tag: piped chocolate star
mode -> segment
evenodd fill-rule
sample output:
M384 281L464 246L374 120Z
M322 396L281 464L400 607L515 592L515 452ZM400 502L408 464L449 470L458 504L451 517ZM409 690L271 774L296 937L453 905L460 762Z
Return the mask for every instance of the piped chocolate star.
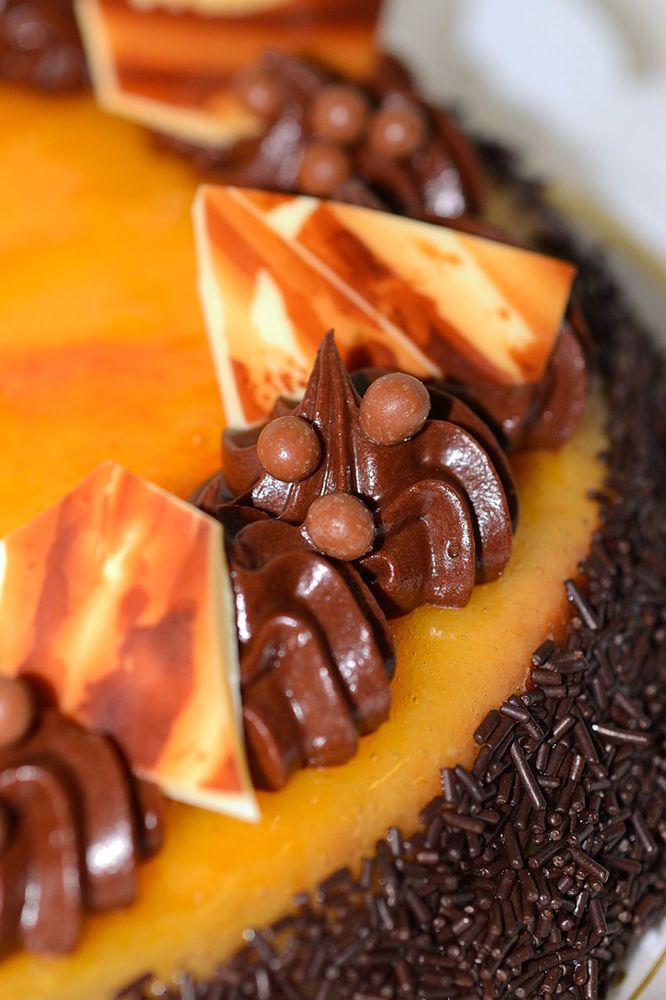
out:
M509 468L489 430L474 433L481 423L457 400L457 411L468 418L467 428L448 419L419 419L403 439L383 444L371 438L386 439L372 431L381 424L382 408L395 409L392 394L399 393L396 419L405 416L404 376L395 385L374 383L373 392L384 397L381 407L363 403L340 358L331 331L322 342L304 396L292 415L316 433L322 455L311 474L291 481L274 477L248 454L255 447L250 436L240 449L233 435L226 435L225 472L233 482L248 487L236 503L257 509L299 527L314 549L319 547L308 528L308 519L315 500L328 494L347 494L364 504L374 517L375 529L373 546L355 560L387 614L401 614L425 602L444 607L459 607L467 603L474 583L493 579L503 570L511 551L516 496ZM247 483L247 475L262 471L254 483Z

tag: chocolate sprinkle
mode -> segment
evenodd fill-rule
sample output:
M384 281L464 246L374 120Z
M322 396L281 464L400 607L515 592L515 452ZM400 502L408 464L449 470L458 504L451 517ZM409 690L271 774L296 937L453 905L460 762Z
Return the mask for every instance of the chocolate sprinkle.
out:
M567 997L576 1000L599 1000L620 972L628 944L665 911L666 755L666 468L662 460L666 438L666 382L663 359L627 308L601 260L577 254L561 224L544 210L544 248L577 259L582 271L578 286L587 319L599 346L598 365L606 381L610 406L607 489L598 495L602 520L577 582L565 582L572 612L567 633L559 645L547 638L532 655L532 690L489 713L474 735L481 749L471 773L459 767L441 772L442 793L422 810L420 828L406 840L395 827L378 845L375 857L364 860L358 881L346 870L327 880L311 898L300 896L293 912L249 942L210 982L163 986L166 1000L253 998L369 1000L480 1000ZM510 161L498 147L486 146L486 158L511 175ZM147 1000L154 985L143 981L121 995L128 1000Z

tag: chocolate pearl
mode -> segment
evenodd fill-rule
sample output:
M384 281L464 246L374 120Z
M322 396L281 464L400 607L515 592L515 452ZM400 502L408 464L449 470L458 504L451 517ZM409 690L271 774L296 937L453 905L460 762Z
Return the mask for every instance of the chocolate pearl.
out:
M364 95L352 86L341 84L324 87L313 101L310 111L310 123L312 128L328 139L343 144L351 143L360 137L364 129L369 107L368 102Z
M319 550L330 557L346 561L358 558L370 550L373 544L375 532L373 514L363 502L350 494L339 492L322 495L315 499L311 505L304 525L312 541Z
M32 693L26 682L20 679L0 678L0 748L7 748L20 741L29 731L33 723L35 715L35 708Z
M332 195L339 184L349 177L350 169L350 160L343 150L328 142L315 140L309 144L304 153L299 172L298 181L299 187L304 193L317 197L326 197Z
M372 148L380 155L396 159L410 156L424 143L427 129L423 114L416 106L401 102L384 106L374 116L370 125L369 138Z
M262 118L269 120L277 118L284 104L284 97L282 89L277 80L268 72L258 69L252 69L240 74L234 82L236 92L249 111Z
M257 443L257 455L262 466L270 476L284 482L298 482L308 477L318 465L321 457L321 447L316 433L308 423L297 416L287 415L273 420L264 427L259 436Z
M379 445L391 445L410 439L421 430L429 414L431 405L429 392L421 381L407 374L397 372L387 374L371 383L362 400L359 412L359 420L362 430L370 440Z

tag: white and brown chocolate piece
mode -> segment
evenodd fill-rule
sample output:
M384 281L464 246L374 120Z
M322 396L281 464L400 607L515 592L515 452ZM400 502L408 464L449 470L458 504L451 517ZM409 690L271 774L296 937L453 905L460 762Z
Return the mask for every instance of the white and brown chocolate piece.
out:
M250 820L257 818L257 808L246 766L240 720L234 603L225 560L221 525L198 510L109 461L101 466L52 508L6 538L1 545L3 575L0 596L0 673L7 676L31 675L51 688L59 707L84 725L114 737L136 774L158 783L169 796Z
M196 199L194 214L199 263L199 287L228 423L234 427L269 415L276 396L302 395L323 329L333 324L342 358L351 370L368 365L391 367L422 377L447 378L473 384L505 386L536 382L542 377L556 343L575 271L568 263L501 242L357 206L238 188L203 186Z

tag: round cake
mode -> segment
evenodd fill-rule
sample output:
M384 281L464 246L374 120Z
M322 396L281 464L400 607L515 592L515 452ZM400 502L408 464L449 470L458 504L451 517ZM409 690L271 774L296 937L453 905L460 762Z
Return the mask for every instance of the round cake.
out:
M306 3L262 4L250 12L133 10L121 0L85 1L79 6L88 48L84 59L70 5L13 4L0 8L0 71L6 146L0 200L8 262L1 286L5 479L0 518L4 543L3 606L20 610L33 629L29 654L12 665L14 625L3 614L5 673L27 675L39 709L30 726L10 728L4 756L2 825L2 992L15 998L601 998L621 971L629 944L664 911L664 607L666 601L664 362L598 255L582 249L510 153L466 136L451 116L423 101L400 64L375 54L361 58L359 14L353 34L362 74L326 59L326 46L222 59L216 79L246 132L233 141L205 142L178 127L171 110L153 118L155 134L106 116L77 87L100 82L98 31L108 16L110 40L208 29L215 18L258 35L309 21ZM177 717L190 697L172 631L161 641L156 676L167 659L169 698L150 680L156 646L144 628L124 647L123 674L142 673L124 710L116 687L81 682L87 714L71 713L52 648L76 667L85 614L46 654L50 623L88 585L67 497L80 497L84 517L115 480L99 463L122 464L127 525L146 496L137 477L192 503L177 512L223 532L246 749L262 821L253 826L205 808L166 801L161 819L150 766L135 763L151 703ZM521 302L497 261L541 268L565 283L567 261L578 269L566 316L561 315L539 372L501 379L482 335L472 350L434 313L427 271L400 268L443 238ZM43 827L12 789L18 761L88 786L89 772L75 770L77 740L113 757L115 780L130 790L126 824L133 829L123 891L93 894L89 832L95 806L74 805L81 900L59 911L32 897L17 873L37 856L45 873ZM199 281L215 353L210 270L201 246L223 254L228 354L211 361L197 291L189 209L197 195ZM13 541L41 512L56 510L45 563L55 587L36 591ZM133 102L149 79L152 102L176 100L164 81L191 75L190 96L205 87L192 68L117 63ZM251 340L277 287L288 317L305 316L299 353L286 362L284 313L270 308L271 335ZM149 585L147 562L116 606L142 622L135 588ZM321 5L326 28L345 33L345 17ZM180 553L175 525L167 562L173 566ZM248 307L244 282L264 290ZM479 282L469 284L471 329Z

